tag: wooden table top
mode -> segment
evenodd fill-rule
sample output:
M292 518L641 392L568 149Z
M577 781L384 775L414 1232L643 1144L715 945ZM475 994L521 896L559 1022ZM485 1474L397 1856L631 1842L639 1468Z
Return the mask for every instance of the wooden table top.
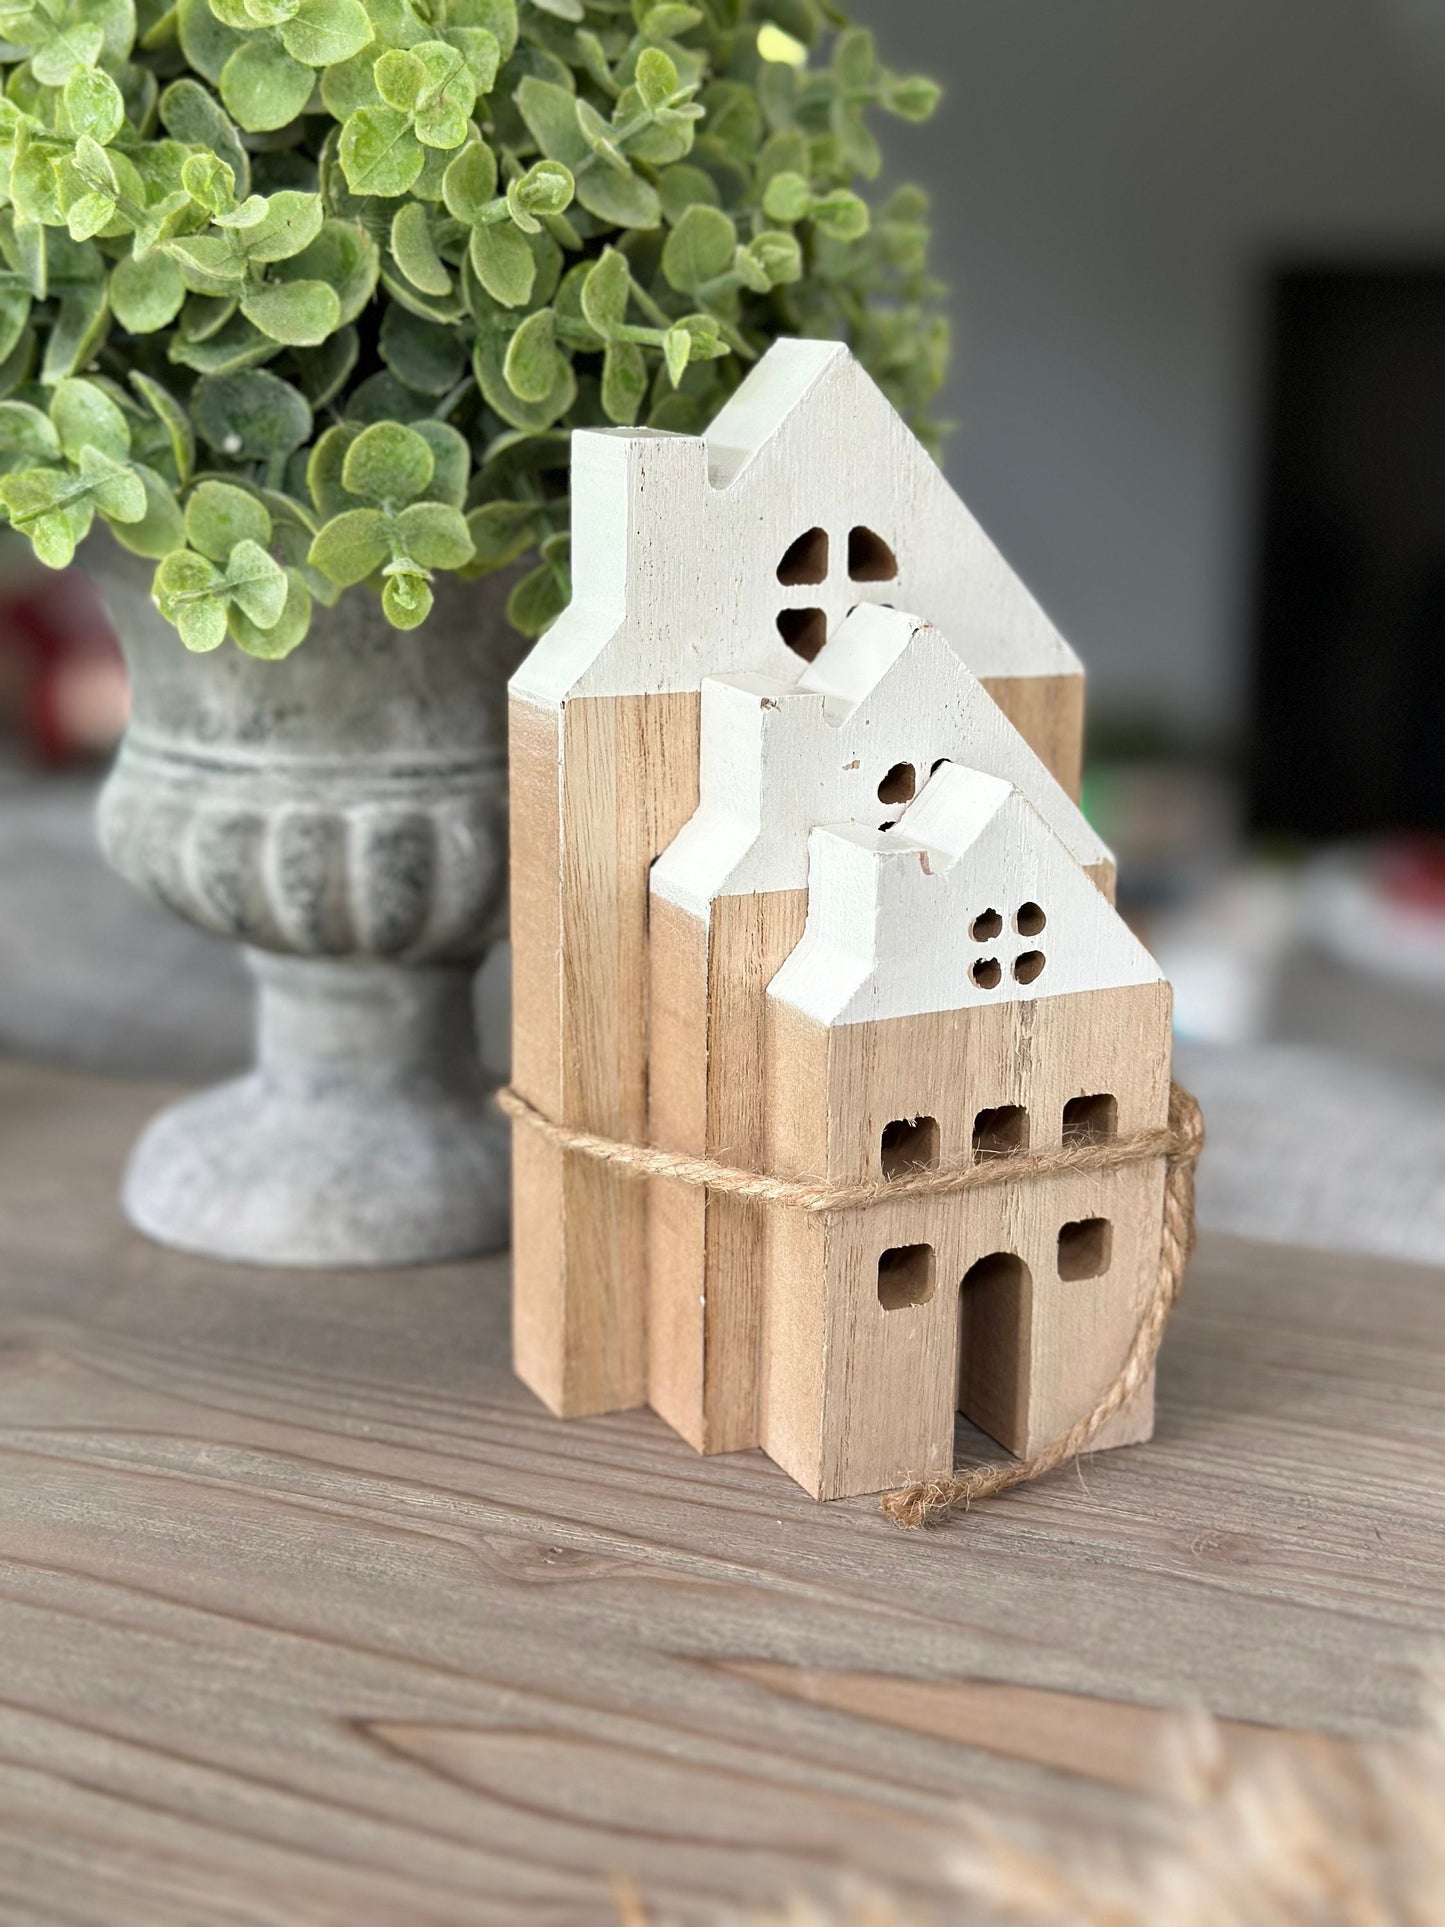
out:
M0 1919L9 1924L591 1923L616 1919L619 1883L630 1883L654 1918L712 1921L727 1904L831 1892L845 1867L929 1917L952 1918L946 1856L960 1803L1094 1832L1142 1826L1166 1708L1194 1701L1236 1721L1230 1744L1293 1747L1306 1735L1378 1736L1409 1728L1445 1616L1445 1273L1206 1239L1163 1359L1159 1436L923 1535L901 1533L868 1501L818 1508L759 1454L702 1462L650 1414L560 1425L508 1376L504 1261L400 1274L280 1274L226 1267L157 1250L125 1230L112 1199L124 1148L163 1094L152 1088L0 1065Z

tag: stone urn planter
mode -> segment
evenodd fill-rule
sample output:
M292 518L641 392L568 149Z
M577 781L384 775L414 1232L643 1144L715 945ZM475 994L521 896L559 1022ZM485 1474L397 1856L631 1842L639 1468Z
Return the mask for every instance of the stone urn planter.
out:
M433 615L412 633L389 627L375 598L358 588L317 614L309 638L284 662L257 662L232 646L192 656L149 600L153 567L98 536L82 554L119 631L132 681L132 722L98 808L101 842L111 866L182 918L243 945L258 986L257 1064L251 1074L163 1110L138 1141L123 1182L123 1205L133 1225L159 1242L231 1260L290 1266L398 1265L457 1258L504 1244L508 1219L507 1136L481 1072L471 992L477 965L505 927L506 818L506 680L526 647L504 622L506 583L438 578Z

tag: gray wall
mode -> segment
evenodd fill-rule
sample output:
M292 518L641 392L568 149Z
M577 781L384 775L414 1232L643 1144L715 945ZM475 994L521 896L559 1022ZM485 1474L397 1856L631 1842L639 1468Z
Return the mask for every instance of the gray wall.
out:
M1244 724L1257 454L1258 381L1265 265L1278 260L1445 258L1445 54L1436 67L1400 24L1401 15L1445 16L1445 0L852 0L894 68L931 70L949 89L940 117L921 131L886 126L893 167L933 188L939 269L953 287L959 349L946 412L958 426L946 459L955 482L1089 662L1097 713L1155 712L1185 731L1228 739Z

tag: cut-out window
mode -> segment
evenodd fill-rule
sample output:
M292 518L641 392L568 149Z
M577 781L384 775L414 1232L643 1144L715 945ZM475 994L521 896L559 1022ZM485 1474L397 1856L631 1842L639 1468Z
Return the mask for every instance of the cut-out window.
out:
M902 1178L939 1167L940 1134L937 1120L930 1117L921 1117L911 1120L896 1120L883 1130L881 1142L881 1166L883 1176L887 1181Z
M1118 1133L1118 1100L1111 1094L1101 1093L1077 1097L1066 1102L1063 1114L1063 1139L1065 1143L1103 1142L1115 1138Z
M1030 1135L1028 1113L1022 1106L1006 1105L978 1112L975 1121L972 1140L976 1157L1006 1156L1028 1149Z
M779 631L786 645L804 660L811 663L821 651L828 640L828 625L826 613L820 609L793 609L783 611L778 618Z
M1059 1233L1058 1246L1058 1272L1062 1281L1076 1281L1097 1278L1109 1269L1112 1251L1112 1227L1108 1219L1092 1218L1065 1224Z
M889 1249L881 1255L878 1268L878 1298L885 1311L925 1305L933 1298L936 1281L936 1260L933 1248L926 1243Z
M829 570L830 544L827 531L815 527L792 543L777 570L778 581L786 586L823 584L827 579Z
M915 766L910 763L898 763L891 768L880 783L878 790L879 801L889 805L909 803L915 797L917 783Z
M886 582L895 580L899 572L897 559L891 547L875 532L862 525L851 530L849 541L849 575L854 582Z
M1020 907L1015 918L1015 927L1019 935L1029 938L1036 937L1042 933L1047 923L1047 917L1043 909L1037 903L1029 902Z
M1046 966L1046 956L1042 951L1033 950L1021 954L1015 961L1013 967L1013 974L1016 981L1025 985L1032 984L1040 977Z
M992 990L998 987L1002 978L1002 970L998 961L990 957L976 961L971 970L972 981L981 989Z
M974 941L980 943L988 943L994 941L1001 934L1003 926L1002 917L998 911L990 909L978 916L971 925L971 934Z

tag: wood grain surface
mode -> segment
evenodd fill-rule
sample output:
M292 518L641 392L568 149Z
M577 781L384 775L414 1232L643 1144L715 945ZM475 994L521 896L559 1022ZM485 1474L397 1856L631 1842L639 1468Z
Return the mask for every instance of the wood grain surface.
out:
M124 1147L161 1091L0 1066L0 1920L23 1927L608 1922L628 1882L655 1919L704 1923L745 1905L835 1893L845 1870L893 1894L911 1919L952 1920L946 1854L959 1803L1030 1815L1055 1828L1138 1829L1168 1706L1200 1701L1229 1719L1232 1744L1293 1749L1408 1728L1445 1616L1445 1274L1206 1240L1162 1364L1158 1437L925 1535L903 1535L867 1501L818 1508L758 1452L703 1461L649 1413L560 1424L508 1373L506 1264L332 1277L243 1271L155 1250L124 1230L112 1200Z

